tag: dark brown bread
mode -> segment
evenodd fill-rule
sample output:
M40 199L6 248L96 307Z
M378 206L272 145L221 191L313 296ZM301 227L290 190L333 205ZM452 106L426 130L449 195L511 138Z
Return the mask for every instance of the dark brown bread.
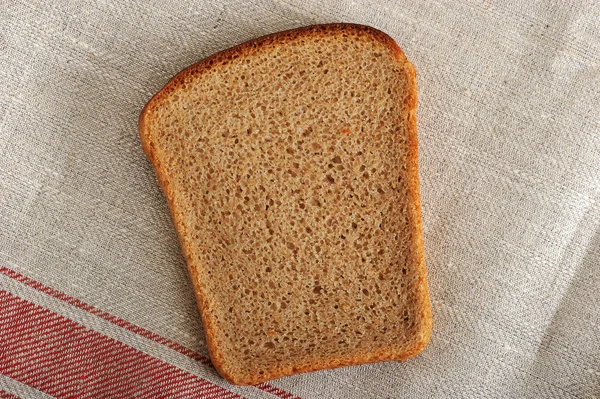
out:
M138 125L144 151L153 164L171 210L196 293L212 361L223 377L236 384L253 384L294 373L378 361L406 359L419 353L427 344L432 324L423 252L417 162L416 112L417 96L414 68L390 37L370 27L347 24L313 26L271 35L225 50L181 72L145 106Z

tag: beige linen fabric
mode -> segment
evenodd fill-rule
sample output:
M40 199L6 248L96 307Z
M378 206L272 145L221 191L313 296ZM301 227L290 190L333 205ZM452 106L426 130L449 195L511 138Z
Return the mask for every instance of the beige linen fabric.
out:
M435 326L429 347L418 357L403 364L391 362L300 375L275 381L272 385L304 398L480 398L521 397L600 398L600 4L596 1L420 1L342 2L257 0L243 1L26 1L0 0L0 264L203 354L206 350L192 292L164 198L156 183L153 170L142 154L137 132L137 118L144 104L179 70L215 52L268 33L316 23L351 22L371 25L391 35L416 66L419 88L419 151L425 245ZM199 365L195 372L220 385L228 386L208 368ZM188 369L196 367L187 360L165 354L167 362ZM254 388L235 390L246 397L270 397ZM19 383L0 375L0 386L8 391ZM89 325L108 335L110 328L88 320ZM65 309L68 316L83 323L88 319ZM22 397L35 397L35 390L22 389ZM0 289L9 285L6 279L0 279Z

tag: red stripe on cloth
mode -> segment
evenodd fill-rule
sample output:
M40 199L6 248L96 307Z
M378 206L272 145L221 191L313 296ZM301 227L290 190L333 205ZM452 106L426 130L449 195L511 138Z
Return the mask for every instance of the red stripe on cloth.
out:
M143 328L135 325L125 320L99 309L80 300L32 279L4 266L0 266L0 273L33 288L95 315L101 318L146 338L166 346L193 359L206 364L211 364L210 359L204 355L187 348L182 345ZM259 389L283 399L301 399L301 398L271 385L266 383L255 386Z
M0 399L20 399L19 397L15 395L0 389Z
M283 390L273 386L267 383L263 383L256 386L256 387L262 390L270 393L283 399L301 399L301 398Z
M95 315L123 328L175 350L191 358L206 364L210 364L209 358L182 345L143 328L135 325L125 320L94 307L64 293L45 285L6 267L0 266L0 273L1 273L20 282L37 290L45 293Z
M5 291L0 289L0 373L58 398L93 398L126 397L146 398L183 397L233 399L241 396L142 352L125 344Z

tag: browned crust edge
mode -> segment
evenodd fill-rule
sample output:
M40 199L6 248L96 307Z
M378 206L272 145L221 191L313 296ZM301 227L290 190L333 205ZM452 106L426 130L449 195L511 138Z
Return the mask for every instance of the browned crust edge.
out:
M314 25L272 34L255 39L217 53L183 70L167 83L146 105L141 112L138 125L142 148L147 157L154 166L159 183L166 197L192 281L205 332L208 349L213 365L222 376L231 383L239 385L251 385L298 373L376 362L398 360L403 361L418 354L427 346L432 326L431 310L425 264L422 234L422 221L418 169L418 150L416 113L417 105L417 90L415 70L395 41L388 35L374 28L363 25L339 23L340 24ZM174 194L160 160L155 155L155 147L149 132L151 122L150 111L189 77L200 73L243 54L251 53L260 47L283 44L289 41L302 36L348 32L351 31L370 35L388 46L407 72L408 86L410 91L406 99L409 108L408 123L408 136L409 151L407 161L409 201L413 206L409 208L409 215L414 226L412 251L415 262L418 266L419 280L418 288L421 300L421 327L418 341L410 348L399 354L384 350L378 353L366 353L362 355L345 358L329 359L327 363L318 363L284 368L275 368L262 375L251 376L230 374L223 368L224 360L218 346L214 341L214 326L203 310L208 303L203 288L199 283L197 270L192 265L191 255L187 249L185 227L174 207Z

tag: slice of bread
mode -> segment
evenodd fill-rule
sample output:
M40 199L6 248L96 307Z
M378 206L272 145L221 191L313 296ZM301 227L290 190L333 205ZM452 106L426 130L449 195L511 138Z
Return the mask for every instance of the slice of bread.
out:
M417 155L416 118L417 94L414 68L391 37L373 28L348 23L307 27L263 37L220 52L182 71L144 107L138 127L144 151L156 168L158 179L167 198L196 293L212 362L222 376L234 384L252 384L300 372L371 362L406 359L419 353L427 344L432 326L422 241Z

